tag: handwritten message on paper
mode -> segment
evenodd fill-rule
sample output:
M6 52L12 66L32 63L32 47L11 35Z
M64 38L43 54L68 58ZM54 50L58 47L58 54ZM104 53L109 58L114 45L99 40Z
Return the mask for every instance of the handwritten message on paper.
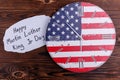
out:
M23 53L36 49L45 45L45 39L46 29L50 20L50 17L43 15L39 16L37 16L25 19L18 22L7 29L4 36L3 40L4 44L4 48L6 51L13 52Z

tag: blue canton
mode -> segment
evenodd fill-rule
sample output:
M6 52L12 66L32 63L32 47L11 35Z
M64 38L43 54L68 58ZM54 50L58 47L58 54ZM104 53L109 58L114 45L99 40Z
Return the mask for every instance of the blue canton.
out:
M75 3L74 5L74 3L71 5L67 5L59 10L59 12L58 10L54 16L52 16L52 18L49 24L47 29L46 40L49 41L58 40L62 41L71 40L78 40L79 38L72 30L68 25L69 24L80 36L81 34L81 18L82 17L78 16L78 6L80 6L80 3Z

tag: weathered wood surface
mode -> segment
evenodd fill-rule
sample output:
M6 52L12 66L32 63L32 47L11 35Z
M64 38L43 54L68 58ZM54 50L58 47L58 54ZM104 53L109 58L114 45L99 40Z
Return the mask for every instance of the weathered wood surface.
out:
M120 0L0 0L0 80L119 80L120 78ZM71 2L75 2L78 1L85 1L90 2L99 6L102 8L109 14L113 21L117 32L116 44L115 48L111 57L104 65L97 69L91 72L82 74L78 73L77 74L75 73L69 72L61 68L55 64L49 56L48 51L47 53L46 47L43 47L28 53L24 54L19 54L7 52L4 51L2 39L3 39L4 33L7 28L16 22L25 18L31 17L32 16L44 14L50 16L51 16L60 8Z

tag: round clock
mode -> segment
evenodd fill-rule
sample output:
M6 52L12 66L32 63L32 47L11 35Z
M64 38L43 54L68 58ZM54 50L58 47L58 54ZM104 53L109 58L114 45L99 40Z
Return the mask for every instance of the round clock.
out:
M46 45L49 53L53 60L60 66L65 69L69 71L80 73L86 72L94 70L104 64L108 59L111 55L115 45L116 34L114 26L111 19L104 10L97 6L93 4L84 2L76 2L67 5L58 10L52 17L52 18L48 26L46 36Z

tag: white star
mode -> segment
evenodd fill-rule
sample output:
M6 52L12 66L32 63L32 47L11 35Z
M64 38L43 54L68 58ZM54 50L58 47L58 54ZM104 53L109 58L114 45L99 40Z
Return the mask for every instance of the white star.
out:
M57 23L60 23L60 20L57 20Z
M78 19L76 19L75 22L78 22Z
M68 23L69 21L67 18L66 22Z
M76 10L75 14L78 15L78 12Z
M55 24L52 24L52 27L55 27Z
M61 8L62 11L64 11L64 8Z
M69 13L67 10L66 12L67 16Z
M66 38L69 39L70 37L71 36L67 35Z
M74 9L75 8L71 7L70 10L73 11Z
M57 31L61 30L59 29L61 28L57 28Z
M79 5L80 4L76 3L75 6L78 7Z
M48 28L48 31L52 30L50 29L52 28Z
M66 5L68 8L69 5L70 4Z
M72 32L71 30L71 34L74 34L73 30Z
M49 34L48 38L50 41L51 36Z
M65 32L64 31L61 32L64 36Z
M57 34L55 33L57 32L52 32L53 35Z
M74 26L73 22L72 24L71 22L71 26Z
M72 14L71 16L72 20L74 17Z
M62 23L61 26L64 27L65 25L66 24Z
M78 38L77 34L75 37Z
M74 28L77 30L78 30L78 27Z
M69 29L67 26L66 30L68 31Z
M53 19L55 19L55 16L52 16Z
M61 18L62 19L64 19L66 17L62 15Z
M60 12L57 12L57 15L60 15Z

